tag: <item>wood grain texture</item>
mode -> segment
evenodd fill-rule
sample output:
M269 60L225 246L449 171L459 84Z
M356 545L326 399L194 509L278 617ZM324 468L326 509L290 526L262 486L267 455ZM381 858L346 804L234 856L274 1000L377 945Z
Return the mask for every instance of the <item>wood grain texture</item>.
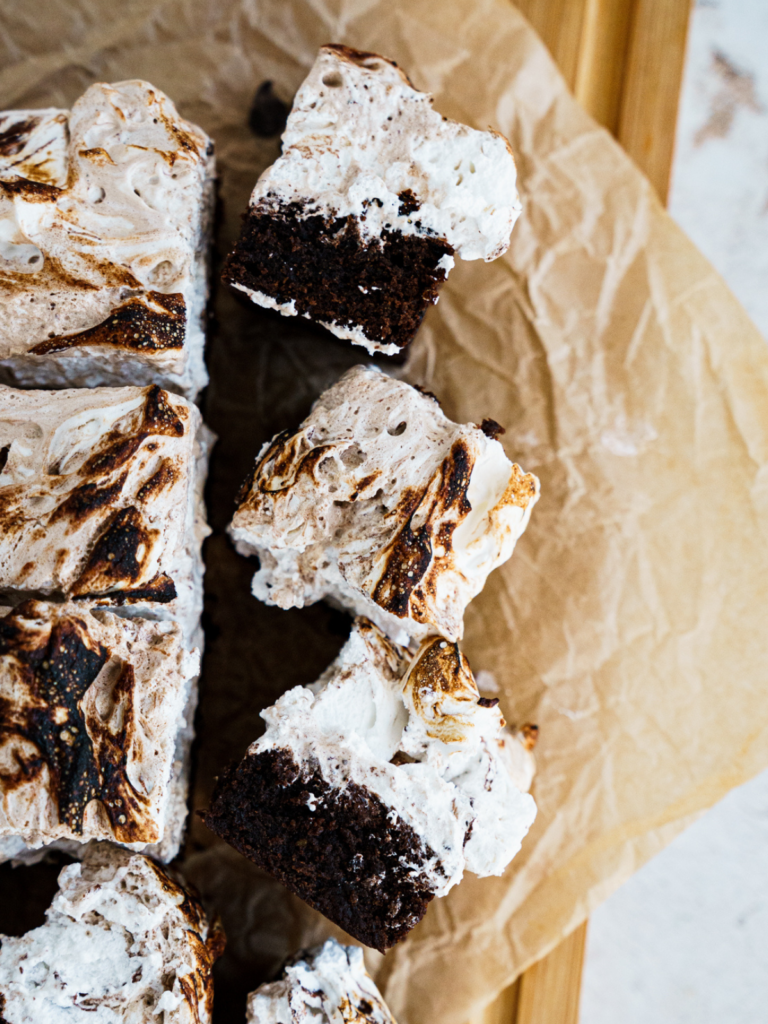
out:
M585 921L549 954L526 971L490 1005L480 1014L467 1024L578 1024L581 982L587 926Z
M686 48L691 0L634 0L626 60L617 138L650 179L665 204L667 199L674 148L677 115Z
M579 1004L587 925L585 921L547 956L527 970L519 980L516 1013L513 1024L577 1024L579 1016Z
M576 75L572 87L575 95L585 109L601 124L615 135L618 131L627 55L632 17L632 0L586 0Z
M585 19L591 0L518 0L515 4L532 25L549 49L572 90L577 82Z
M499 995L499 997L480 1014L472 1019L468 1024L516 1024L519 1004L519 998L522 976Z
M662 200L666 204L673 157L678 104L684 66L691 0L517 0L516 4L545 42L578 100L598 122L611 131L652 182ZM544 959L533 965L489 1007L467 1024L578 1024L581 981L587 925L585 921Z
M611 131L650 179L662 200L666 203L673 155L678 102L684 64L691 0L518 0L517 5L546 43L577 98L599 123Z

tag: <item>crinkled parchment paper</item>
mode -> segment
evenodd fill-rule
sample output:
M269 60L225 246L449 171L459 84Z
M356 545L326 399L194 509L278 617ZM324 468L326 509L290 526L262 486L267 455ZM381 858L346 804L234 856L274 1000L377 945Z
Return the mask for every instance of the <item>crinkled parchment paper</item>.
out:
M468 879L445 899L436 901L409 940L372 965L401 1024L461 1024L560 939L697 814L768 763L768 349L722 281L662 210L648 184L616 144L573 101L541 42L505 0L135 0L118 5L110 0L6 0L2 12L0 106L69 105L91 81L144 77L163 89L217 141L224 205L218 258L232 241L256 175L278 154L278 139L259 140L246 127L255 88L266 79L289 101L322 43L333 39L397 58L419 87L433 91L441 113L507 134L517 156L524 209L507 256L491 264L460 263L417 337L404 373L437 393L452 418L476 421L488 415L507 425L507 453L542 478L542 498L511 562L495 573L469 611L465 648L475 669L493 673L508 721L536 721L541 729L535 792L540 814L519 856L502 879ZM258 711L288 686L313 680L343 642L348 623L322 606L287 613L261 606L248 593L253 565L235 555L223 534L238 487L265 437L298 421L319 391L365 354L310 327L245 306L219 291L205 415L220 436L208 493L214 535L207 545L208 631L194 806L205 806L215 773L259 733ZM242 1020L242 997L297 943L324 935L325 923L213 840L198 821L188 844L188 867L211 901L220 905L233 942L218 974L217 1017ZM17 869L14 886L34 885Z

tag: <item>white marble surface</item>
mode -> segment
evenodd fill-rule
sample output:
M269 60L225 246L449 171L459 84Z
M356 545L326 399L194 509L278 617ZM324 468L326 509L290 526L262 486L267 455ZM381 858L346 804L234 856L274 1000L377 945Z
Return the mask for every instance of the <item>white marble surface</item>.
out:
M680 108L669 206L670 212L722 274L764 335L768 338L768 0L699 0L693 11Z
M768 1015L768 772L733 792L642 869L590 917L581 1006L581 1024L766 1024Z
M764 1024L768 1021L768 771L732 793L671 844L596 911L590 920L581 1007L581 1024ZM693 12L680 112L670 203L671 213L724 276L763 333L768 337L768 0L699 0Z

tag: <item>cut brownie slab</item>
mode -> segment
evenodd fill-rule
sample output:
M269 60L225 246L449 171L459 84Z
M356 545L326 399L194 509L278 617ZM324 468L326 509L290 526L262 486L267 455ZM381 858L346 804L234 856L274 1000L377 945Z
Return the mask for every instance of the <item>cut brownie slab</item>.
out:
M324 393L298 431L279 434L261 450L254 472L243 490L230 530L238 552L258 555L261 567L253 579L253 592L260 600L286 608L308 604L324 597L354 613L366 615L399 641L438 633L452 640L462 638L464 608L483 586L489 573L509 558L539 496L538 480L509 461L496 435L499 425L458 425L447 419L434 398L373 368L355 367Z
M342 945L330 938L325 944L299 954L290 961L279 981L263 985L249 996L246 1024L282 1024L289 1021L299 1024L336 1024L343 1021L358 1024L396 1024L376 986L365 969L362 950L358 947Z
M186 647L200 645L199 620L202 604L202 572L201 545L207 531L202 503L202 490L210 438L196 407L158 387L52 391L20 391L0 386L0 593L13 605L20 595L94 600L110 606L122 605L126 613L179 620Z
M514 160L506 140L494 131L481 132L442 117L432 107L432 97L415 89L395 63L379 55L333 45L324 47L296 96L283 137L282 154L256 183L239 240L225 267L224 280L262 306L319 322L339 337L391 355L408 345L454 262L454 258L494 260L506 250L519 209Z
M186 817L187 774L200 654L184 652L178 627L172 623L123 618L79 603L55 604L28 601L0 616L0 859L31 859L30 852L53 843L79 854L76 844L106 838L169 861L178 853Z
M313 686L293 688L263 713L268 730L247 752L243 760L223 773L204 821L211 829L358 940L383 951L398 941L420 920L433 896L442 896L461 880L465 868L482 876L502 873L517 851L536 814L534 800L525 792L531 780L530 730L516 735L506 730L496 700L481 699L468 664L456 645L440 637L425 640L415 657L387 640L374 624L360 618L337 660Z
M53 109L0 112L0 380L23 387L54 387L160 383L193 399L207 379L203 358L208 252L212 224L214 161L212 143L200 129L181 118L169 98L144 81L128 81L113 85L93 84L70 111Z
M148 859L104 844L90 850L84 862L65 866L59 877L59 888L42 926L18 937L3 935L0 950L0 1019L11 1024L153 1024L210 1024L213 999L212 966L224 947L223 934L208 923L199 901Z

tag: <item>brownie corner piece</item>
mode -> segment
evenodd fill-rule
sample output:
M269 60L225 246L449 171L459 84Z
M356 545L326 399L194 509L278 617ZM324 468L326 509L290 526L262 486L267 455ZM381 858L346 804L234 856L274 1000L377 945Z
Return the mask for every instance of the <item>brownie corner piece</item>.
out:
M200 550L206 530L201 500L210 438L196 406L156 385L140 388L85 388L45 391L0 388L0 592L100 602L137 614L179 619L188 647L199 643L199 620L202 604L202 562Z
M382 801L363 786L351 783L343 791L333 790L316 767L297 764L289 750L276 748L247 754L243 761L227 769L219 779L209 811L203 816L207 827L360 942L384 952L405 936L422 919L434 894L429 882L417 870L431 855L408 823L394 817Z
M454 258L492 260L505 252L521 207L517 193L515 163L508 143L498 132L478 130L443 117L433 109L431 95L416 90L395 62L379 55L332 44L323 48L295 98L285 129L281 155L260 177L252 193L239 240L224 268L224 281L244 293L255 303L288 316L302 316L322 325L338 337L391 356L403 350L413 338L428 306L437 301L439 289L454 264Z
M370 621L358 617L339 656L312 687L295 686L262 713L268 729L219 780L205 822L211 830L361 942L383 951L405 937L423 916L432 898L444 896L469 870L482 877L502 874L519 849L537 811L528 791L532 777L530 746L507 728L496 701L481 698L471 670L459 647L437 636L426 639L415 654L394 644Z

